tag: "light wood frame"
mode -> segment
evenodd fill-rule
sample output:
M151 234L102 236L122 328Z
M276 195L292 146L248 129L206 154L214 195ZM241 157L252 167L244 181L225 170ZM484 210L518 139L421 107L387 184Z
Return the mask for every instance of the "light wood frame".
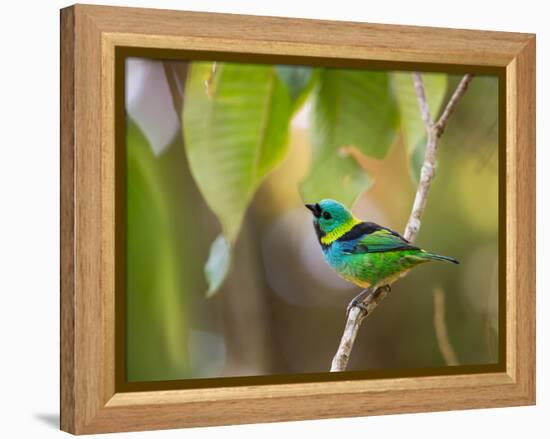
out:
M61 10L61 429L76 434L352 416L535 404L535 36L528 34L475 31L216 14L77 5ZM342 381L119 393L115 392L114 348L115 340L115 205L114 54L117 46L188 49L221 52L238 52L412 63L495 67L503 69L506 87L506 320L506 365L505 372L407 378Z

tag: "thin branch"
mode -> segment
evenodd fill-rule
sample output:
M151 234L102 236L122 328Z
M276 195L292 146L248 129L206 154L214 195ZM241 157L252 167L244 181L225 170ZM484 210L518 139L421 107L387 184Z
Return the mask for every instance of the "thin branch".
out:
M344 331L337 354L334 356L331 367L331 372L338 371L342 371L346 370L349 359L357 333L362 322L377 306L386 296L391 290L389 286L384 286L376 289L368 295L362 303L364 308L352 307L349 312Z
M166 79L170 92L174 109L181 121L181 113L183 109L183 98L188 66L186 62L172 62L164 61L163 66Z
M435 172L438 143L441 136L448 123L450 115L453 113L460 99L466 91L469 83L474 77L467 73L462 79L445 108L439 120L434 124L430 122L426 125L427 133L427 140L424 161L421 170L420 179L412 209L405 231L404 237L411 242L415 240L419 231L421 224L421 218L427 203L428 195ZM415 79L415 87L419 104L421 110L428 107L425 96L423 83L421 79L417 82ZM421 76L417 72L415 75Z
M441 137L448 123L450 117L454 111L458 103L467 90L470 83L473 78L473 74L466 74L461 80L455 91L452 96L445 108L441 116L435 125L437 132L437 136Z
M413 84L417 95L421 116L426 128L427 134L426 148L424 160L421 170L421 175L411 213L404 232L404 237L412 243L416 238L421 225L421 218L425 208L430 187L435 174L436 161L438 142L448 123L449 119L473 78L472 74L467 74L463 77L443 111L437 122L433 123L431 119L429 108L426 98L424 85L420 73L413 72ZM373 293L369 294L363 302L363 309L357 306L351 308L339 346L332 363L331 372L346 370L348 361L353 347L358 330L364 318L370 314L389 292L390 287L386 285L377 288Z
M428 132L433 123L431 117L429 107L425 95L425 90L423 80L421 74L418 72L412 72L413 83L420 108L421 116L426 128Z
M447 328L445 320L445 295L443 290L441 287L437 287L434 291L434 326L437 340L440 351L445 361L446 365L451 366L459 365L456 354L449 340Z

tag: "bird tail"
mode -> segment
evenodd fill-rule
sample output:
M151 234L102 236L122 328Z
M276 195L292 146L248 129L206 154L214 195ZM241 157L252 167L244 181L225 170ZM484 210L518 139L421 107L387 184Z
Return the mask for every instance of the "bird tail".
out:
M459 264L459 261L451 257L434 254L426 252L423 256L424 257L431 260L439 260L451 262L455 264Z

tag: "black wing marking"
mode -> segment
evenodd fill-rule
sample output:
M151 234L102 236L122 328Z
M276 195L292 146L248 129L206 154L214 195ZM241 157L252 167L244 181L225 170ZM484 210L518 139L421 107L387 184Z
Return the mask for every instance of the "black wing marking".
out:
M404 243L410 243L403 236L389 228L382 226L372 222L362 222L354 226L351 230L350 230L338 239L338 241L351 241L380 230L385 230L404 241Z

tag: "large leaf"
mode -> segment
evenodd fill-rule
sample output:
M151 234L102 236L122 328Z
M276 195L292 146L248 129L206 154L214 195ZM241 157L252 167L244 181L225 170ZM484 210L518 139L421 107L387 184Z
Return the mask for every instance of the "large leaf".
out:
M426 129L420 113L419 104L413 83L412 74L408 72L396 72L392 74L392 79L398 104L404 140L409 160L410 169L413 180L418 181L421 163L422 163L426 144ZM426 98L432 119L437 120L447 89L447 75L439 73L423 73L422 77L424 84Z
M288 91L270 66L235 64L218 64L209 95L206 91L204 83L211 73L211 63L194 63L187 83L183 116L184 138L192 172L209 206L219 218L228 241L233 242L237 234L248 203L263 178L284 156L287 150L288 125L291 112L291 103Z
M315 86L312 115L311 138L313 149L313 158L310 171L301 186L302 198L310 202L325 198L334 198L351 205L358 195L367 188L369 181L368 177L353 158L344 153L344 147L354 146L361 153L367 156L379 159L384 157L395 139L398 125L398 114L396 102L390 89L389 77L387 73L356 70L323 69Z
M225 241L232 245L236 238L249 202L265 175L283 159L287 151L288 127L293 108L289 90L281 81L272 66L218 63L212 78L212 63L197 62L192 65L186 86L183 116L183 129L186 149L192 173L208 205L218 218L221 224ZM227 271L229 252L222 252L219 258L216 254L221 245L211 248L210 259L219 262L208 266L209 279L217 278L220 286L219 276L212 277L212 270ZM209 293L214 293L210 284Z
M127 127L126 162L127 173L126 180L126 243L127 265L126 278L127 300L127 342L128 379L132 381L184 377L189 373L187 349L186 319L182 293L181 262L174 233L175 229L172 219L175 215L174 200L170 199L168 186L159 158L154 155L148 142L135 123L130 120Z
M304 201L316 202L322 199L327 198L335 199L347 206L352 206L358 195L369 187L371 180L365 171L357 164L353 158L348 156L341 157L335 154L333 158L328 156L314 162L308 176L301 184L301 191Z

